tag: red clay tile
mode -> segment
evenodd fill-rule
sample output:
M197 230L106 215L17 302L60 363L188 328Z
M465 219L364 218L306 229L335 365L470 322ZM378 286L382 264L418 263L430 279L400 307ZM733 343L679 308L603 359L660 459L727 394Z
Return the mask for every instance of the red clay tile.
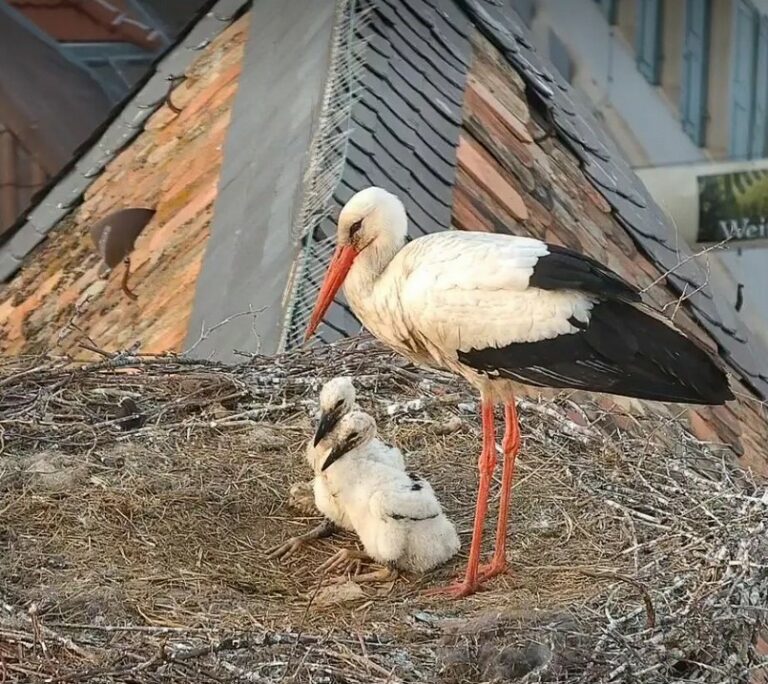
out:
M461 136L457 153L458 164L515 217L524 221L528 218L529 212L523 199L511 184L496 170L495 166L488 156L466 137Z
M52 330L64 330L74 313L78 327L105 349L120 349L141 341L144 351L178 351L184 339L209 230L212 204L215 198L229 113L236 88L247 24L246 16L211 43L189 70L194 76L184 85L190 108L185 118L175 115L166 119L162 127L148 128L112 162L87 192L84 204L40 245L19 274L0 292L0 312L5 313L0 352L17 353L49 346ZM86 228L108 212L124 206L152 206L158 213L142 234L133 253L130 285L140 298L135 303L120 292L121 265L104 281L97 281L98 260ZM56 350L84 356L79 344L81 334L71 330L64 334ZM80 312L74 310L76 302L82 303Z
M494 96L488 88L476 80L470 78L465 93L465 106L481 115L484 110L490 111L495 118L511 133L524 143L532 143L533 139L524 122L503 106L499 100Z

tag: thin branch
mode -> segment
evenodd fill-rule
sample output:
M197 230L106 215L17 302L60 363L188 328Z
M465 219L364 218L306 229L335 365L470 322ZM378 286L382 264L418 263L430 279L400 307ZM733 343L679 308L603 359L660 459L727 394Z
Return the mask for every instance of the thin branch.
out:
M266 310L266 306L256 310L249 306L248 310L235 313L225 318L218 323L208 328L205 327L205 320L201 325L201 331L200 335L193 345L181 353L181 356L188 356L201 344L209 338L212 333L234 321L245 316L251 316L255 321L262 312Z
M645 294L648 290L664 280L678 269L687 263L699 257L707 254L712 251L721 247L732 239L729 237L715 244L709 246L697 252L691 254L680 260L677 265L663 273L648 285L644 288L640 290L640 294Z

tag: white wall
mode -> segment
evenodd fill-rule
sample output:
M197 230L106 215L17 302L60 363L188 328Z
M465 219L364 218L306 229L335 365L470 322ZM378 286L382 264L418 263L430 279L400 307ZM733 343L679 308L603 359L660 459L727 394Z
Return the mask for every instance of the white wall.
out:
M705 155L684 133L674 112L659 94L659 89L649 84L636 68L634 56L616 27L609 27L597 4L592 0L539 0L533 26L537 49L548 55L548 28L552 28L569 48L576 67L574 85L587 96L594 110L603 117L617 142L628 155L632 164L653 166L693 162L705 159ZM633 140L622 140L628 134Z

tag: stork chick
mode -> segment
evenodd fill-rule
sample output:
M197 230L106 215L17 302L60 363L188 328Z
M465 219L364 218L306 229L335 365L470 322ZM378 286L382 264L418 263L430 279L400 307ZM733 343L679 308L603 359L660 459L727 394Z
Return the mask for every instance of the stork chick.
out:
M361 409L356 402L356 392L350 377L341 376L332 379L324 384L319 395L320 417L313 444L317 446L323 438L329 434L343 417L352 411ZM400 469L405 469L404 459L400 450L385 444L377 436L373 441L376 447L369 450L368 457ZM307 457L312 468L315 455L308 450Z
M357 408L355 387L349 377L341 376L330 380L323 385L319 396L320 418L314 437L306 447L306 460L316 476L311 482L294 484L290 489L291 506L309 515L313 511L308 496L311 489L316 508L326 517L325 521L305 534L295 536L270 551L267 558L287 558L310 541L329 536L339 528L352 531L353 527L337 500L328 489L326 476L320 468L327 454L327 446L323 443L336 427L341 419L351 411ZM376 437L370 444L366 452L366 458L404 471L405 465L402 453L399 449L387 445Z
M356 402L356 392L350 377L341 376L332 379L324 384L319 395L320 415L318 426L313 439L307 447L306 458L309 465L314 471L317 458L317 446L335 427L340 419L349 412L359 408ZM309 500L316 485L312 482L294 484L290 491L291 506L305 513L311 513L314 506ZM376 447L370 450L369 457L401 469L406 468L401 450L386 445L376 438Z
M426 480L372 458L370 452L377 449L376 423L370 415L360 411L353 411L341 418L327 441L320 442L325 451L319 470L325 476L328 489L352 525L364 547L366 556L385 566L384 570L357 579L390 579L397 569L415 572L425 572L449 560L460 549L460 542L454 526L444 514L432 488ZM358 555L342 550L320 568L326 571L341 566Z

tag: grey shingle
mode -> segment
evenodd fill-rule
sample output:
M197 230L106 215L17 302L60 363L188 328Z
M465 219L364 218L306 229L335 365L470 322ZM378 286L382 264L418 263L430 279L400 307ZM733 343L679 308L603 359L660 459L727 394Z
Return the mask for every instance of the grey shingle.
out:
M39 244L45 239L45 235L38 232L31 223L27 223L22 229L16 232L8 243L8 247L12 256L20 262L28 254Z

